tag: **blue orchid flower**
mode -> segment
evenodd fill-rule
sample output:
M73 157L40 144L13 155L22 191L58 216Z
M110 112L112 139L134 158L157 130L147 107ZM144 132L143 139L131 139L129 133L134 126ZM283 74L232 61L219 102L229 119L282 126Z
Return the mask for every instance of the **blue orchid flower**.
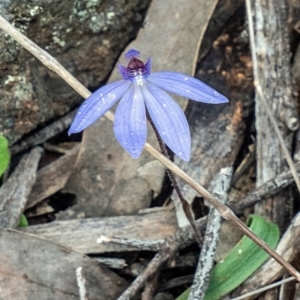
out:
M190 76L175 72L160 72L150 73L151 65L151 58L144 64L138 57L140 52L131 48L125 55L129 62L127 67L120 65L118 67L123 79L106 85L96 91L84 101L77 113L69 130L69 135L83 130L95 122L102 116L119 100L114 119L114 132L118 141L125 150L134 158L139 157L146 142L147 135L146 112L147 111L162 139L173 152L182 159L186 161L190 159L191 140L188 123L184 114L180 107L164 90L200 102L212 104L227 103L228 99L204 83Z

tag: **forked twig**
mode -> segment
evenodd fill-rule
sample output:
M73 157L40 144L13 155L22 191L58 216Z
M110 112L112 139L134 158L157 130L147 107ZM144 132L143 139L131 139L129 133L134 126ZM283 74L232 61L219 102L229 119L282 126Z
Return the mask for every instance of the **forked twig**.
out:
M145 283L146 279L153 277L162 267L165 262L169 259L171 255L169 249L165 249L157 253L155 256L147 266L143 273L137 277L125 291L118 299L119 300L128 300L132 298L132 296L136 294L139 290Z
M145 148L150 154L187 183L207 200L212 205L216 208L223 218L229 221L239 228L243 233L251 239L263 249L280 264L293 276L300 282L300 275L296 269L293 266L283 259L263 241L250 231L246 225L239 219L236 216L231 209L221 203L209 193L206 189L196 182L181 169L163 155L149 144L145 143ZM0 17L0 28L6 32L43 63L47 67L57 74L84 98L90 97L91 92L86 88L74 77L54 58L20 32L1 16ZM113 120L113 114L108 111L105 115L109 120Z

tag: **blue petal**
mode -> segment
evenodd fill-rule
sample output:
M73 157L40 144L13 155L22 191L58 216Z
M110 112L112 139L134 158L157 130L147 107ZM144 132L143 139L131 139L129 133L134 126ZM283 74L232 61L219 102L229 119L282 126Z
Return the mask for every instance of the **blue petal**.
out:
M181 108L168 94L159 88L148 82L142 88L145 103L151 118L157 129L162 139L173 152L182 159L186 161L190 160L190 153L191 143L189 126L185 116Z
M175 72L157 72L151 74L147 79L157 86L165 90L193 100L211 104L227 103L228 99L224 96L213 89L209 86L197 79L187 75Z
M73 133L79 132L83 130L92 124L96 121L102 116L122 97L130 85L131 83L128 81L123 80L115 82L105 85L96 91L89 97L85 100L78 110L76 115L74 119L68 132L69 135Z
M140 53L140 52L134 49L129 49L131 50L128 50L125 54L126 59L129 60L133 58L135 58L139 57Z
M125 94L121 100L117 108L115 113L114 126L114 132L116 137L118 141L125 150L134 158L138 158L141 153L146 141L147 133L145 106L140 86L132 85Z

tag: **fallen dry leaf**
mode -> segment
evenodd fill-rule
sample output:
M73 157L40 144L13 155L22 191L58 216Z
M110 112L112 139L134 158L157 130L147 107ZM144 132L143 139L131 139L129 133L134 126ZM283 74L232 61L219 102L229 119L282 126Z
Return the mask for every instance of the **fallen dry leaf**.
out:
M127 285L126 281L111 271L86 256L74 251L69 248L34 235L22 233L14 230L0 230L0 237L1 241L0 246L0 299L19 300L44 300L49 299L56 300L69 300L79 299L79 294L76 279L76 269L82 266L86 281L86 288L89 300L115 300L120 295Z
M73 168L79 151L80 145L78 144L71 150L67 152L67 153L38 171L36 177L36 181L28 198L26 205L26 209L30 208L34 206L43 200L52 195L63 188L69 177L71 173Z

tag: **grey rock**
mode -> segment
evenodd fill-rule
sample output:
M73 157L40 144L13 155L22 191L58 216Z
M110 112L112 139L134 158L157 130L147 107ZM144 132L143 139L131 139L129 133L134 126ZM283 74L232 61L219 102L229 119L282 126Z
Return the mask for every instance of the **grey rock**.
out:
M118 56L124 48L135 36L142 23L144 15L151 0L142 1L77 0L45 0L31 1L7 0L0 2L0 13L17 28L52 55L86 86L92 90L98 88L101 83L106 80ZM76 107L83 99L55 74L45 67L4 32L0 30L0 134L6 136L12 144L19 140L23 135L66 113L72 108Z

